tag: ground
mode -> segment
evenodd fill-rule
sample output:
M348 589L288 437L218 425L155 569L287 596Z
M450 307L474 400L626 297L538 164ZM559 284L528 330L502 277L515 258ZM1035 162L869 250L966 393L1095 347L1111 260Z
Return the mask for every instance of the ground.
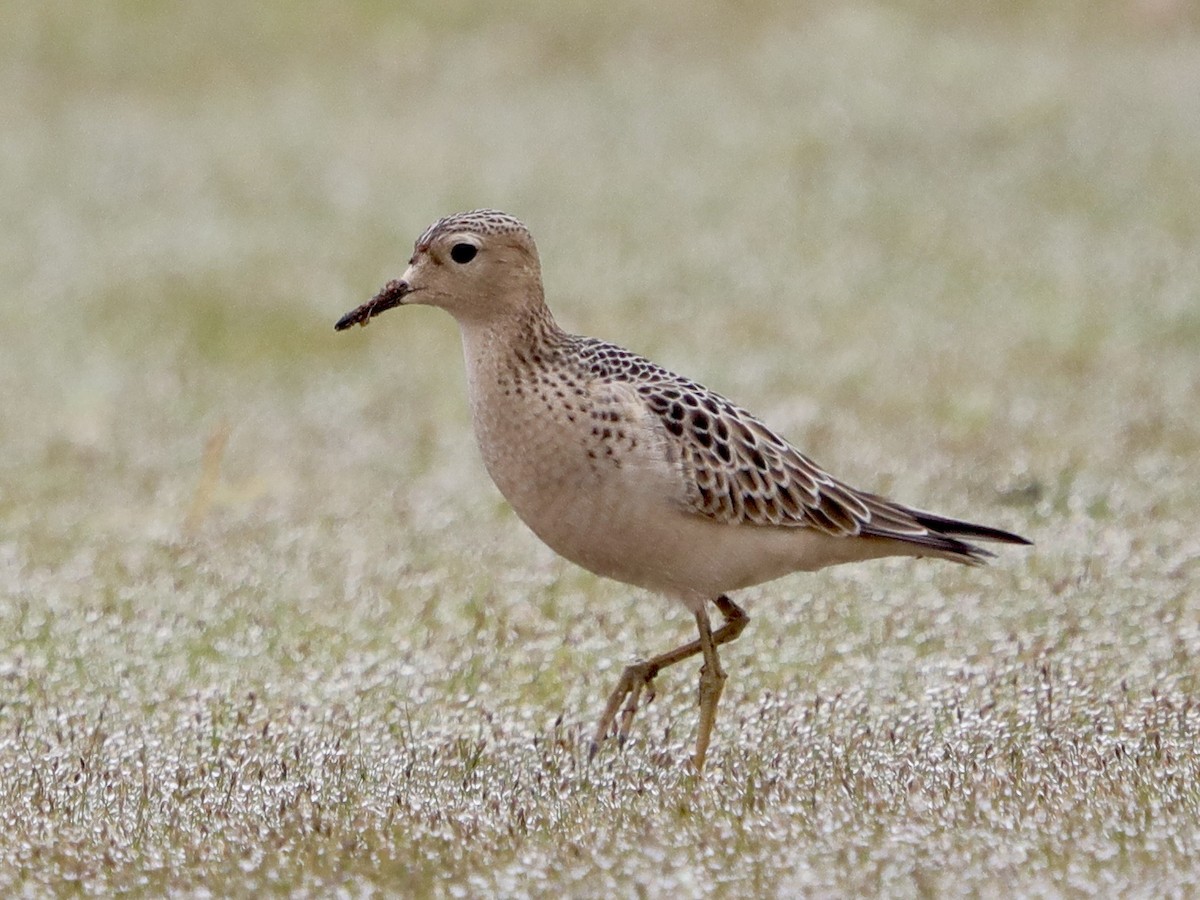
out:
M1200 21L1182 1L944 6L925 2L712 5L632 3L202 5L4 3L0 48L0 397L0 892L495 895L1165 895L1200 891ZM704 781L686 767L696 721L694 665L665 673L629 744L587 761L586 736L623 664L691 636L686 612L558 561L521 527L487 479L470 438L455 325L433 309L394 310L364 331L334 334L333 322L402 271L414 238L437 216L486 204L524 218L540 244L550 302L564 325L641 351L750 407L841 477L915 505L1019 531L1037 546L1005 549L987 570L899 560L788 578L738 595L754 620L722 656L730 676Z

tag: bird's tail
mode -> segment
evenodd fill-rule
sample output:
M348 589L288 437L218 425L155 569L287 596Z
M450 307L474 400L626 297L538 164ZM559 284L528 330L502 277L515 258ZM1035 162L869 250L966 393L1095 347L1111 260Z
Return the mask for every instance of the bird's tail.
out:
M919 523L932 531L945 535L974 538L980 540L1022 545L1031 545L1031 541L1019 535L996 528L944 517L918 510L906 508L910 515Z
M923 531L916 533L908 529L884 526L877 528L865 527L864 533L876 537L898 541L929 550L930 554L970 565L982 565L995 554L964 539L969 538L977 540L1030 546L1031 541L1019 535L1000 529L945 517L891 502L887 503L893 516L897 513L920 526Z

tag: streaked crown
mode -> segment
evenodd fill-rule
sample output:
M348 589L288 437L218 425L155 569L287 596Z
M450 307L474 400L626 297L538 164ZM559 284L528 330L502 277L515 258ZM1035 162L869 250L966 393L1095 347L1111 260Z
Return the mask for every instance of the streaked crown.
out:
M421 234L414 245L418 248L426 247L440 234L458 231L469 231L482 235L494 235L518 233L532 240L528 228L518 219L504 212L493 209L479 209L458 213L438 219Z

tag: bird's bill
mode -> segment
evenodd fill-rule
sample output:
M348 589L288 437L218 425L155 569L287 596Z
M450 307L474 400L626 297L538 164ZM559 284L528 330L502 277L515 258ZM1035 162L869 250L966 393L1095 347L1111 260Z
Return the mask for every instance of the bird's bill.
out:
M340 318L335 325L335 330L340 331L357 324L365 327L371 318L389 309L402 304L405 296L411 292L410 285L404 280L391 280L370 300Z

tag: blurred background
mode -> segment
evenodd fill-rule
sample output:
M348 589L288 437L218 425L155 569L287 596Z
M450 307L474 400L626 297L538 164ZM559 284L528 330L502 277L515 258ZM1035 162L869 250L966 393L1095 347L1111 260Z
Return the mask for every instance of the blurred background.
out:
M393 792L396 724L433 736L475 729L481 704L510 730L589 721L620 661L666 645L687 627L679 613L561 563L520 528L486 478L470 437L456 327L433 309L396 310L366 329L335 335L332 322L402 272L415 237L439 215L492 206L524 219L539 243L549 301L563 326L638 350L748 406L844 479L913 504L1010 528L1038 541L985 572L901 565L828 573L746 592L756 624L725 697L731 708L775 690L799 703L849 690L885 721L897 708L936 709L964 666L1063 680L1058 701L1082 684L1077 722L1099 722L1128 697L1188 697L1197 689L1200 470L1200 6L1180 0L978 3L893 2L161 3L104 1L81 4L0 2L0 670L8 693L0 708L10 828L3 860L49 846L66 872L104 872L104 861L205 845L204 832L176 831L180 797L164 795L138 829L89 800L69 816L21 805L56 778L44 760L94 755L131 783L167 784L188 741L196 722L237 733L247 690L284 744L257 748L269 760L330 710L347 710L362 767ZM817 864L844 887L864 872L814 828L777 846L817 848L805 864L762 845L772 890ZM1095 829L1094 885L1109 858L1103 836L1143 817L1139 805L1098 811L1082 794L1074 827ZM686 741L692 712L682 681L648 715L645 736ZM1003 817L960 839L966 863L944 875L1014 873L989 853ZM373 807L340 801L348 834L390 833ZM279 818L247 807L221 821L283 829ZM1051 861L1075 837L1029 833ZM757 751L728 720L721 752ZM1132 792L1145 802L1163 782L1157 769ZM873 859L894 862L913 850L891 844ZM79 744L101 720L113 740ZM70 853L48 834L78 828ZM1142 859L1171 868L1148 843Z
M775 417L815 453L849 454L848 442L869 441L859 477L891 478L890 456L910 467L933 429L945 440L992 422L1007 448L978 479L1023 472L1051 428L1062 458L1109 451L1090 442L1102 422L1111 445L1118 414L1156 432L1194 429L1170 414L1194 397L1195 368L1161 377L1159 368L1193 358L1200 321L1196 299L1200 153L1196 9L1191 3L1144 2L983 4L952 10L935 3L690 4L464 3L257 5L98 3L81 12L60 4L7 4L3 42L2 253L4 512L25 527L52 528L46 507L65 503L76 526L96 515L170 531L186 504L206 435L220 421L230 426L229 464L266 505L359 476L364 461L411 475L413 463L382 452L397 430L423 432L434 447L466 441L454 327L422 310L365 333L333 336L329 324L402 270L414 237L438 215L490 205L524 218L540 242L550 301L565 326L633 345ZM1160 411L1116 409L1114 378ZM842 433L842 414L868 421L864 435ZM235 519L250 509L227 495Z

